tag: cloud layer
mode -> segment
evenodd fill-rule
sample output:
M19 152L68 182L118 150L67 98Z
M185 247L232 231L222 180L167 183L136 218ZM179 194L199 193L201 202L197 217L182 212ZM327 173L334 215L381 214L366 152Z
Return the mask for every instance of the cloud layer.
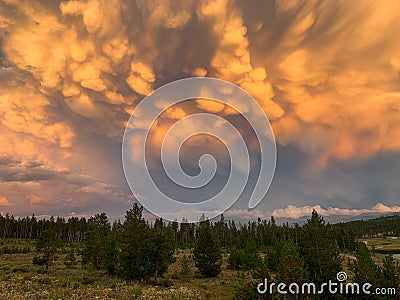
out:
M191 76L207 76L221 78L237 84L254 96L270 118L279 146L289 150L280 156L281 166L292 160L292 155L305 160L303 164L293 163L290 167L294 170L278 169L281 175L272 192L273 200L266 204L267 211L285 206L299 194L302 199L311 193L304 186L312 185L312 206L318 201L325 202L354 195L351 185L342 187L340 176L347 176L342 164L351 163L358 178L357 189L369 190L362 183L362 168L376 163L377 158L394 155L397 162L400 146L400 39L395 38L400 28L400 8L396 0L385 1L385 5L376 1L351 2L345 1L255 1L251 2L223 0L183 1L123 1L116 3L95 0L83 1L27 1L5 0L0 5L0 146L0 205L26 213L36 209L48 214L48 203L56 204L50 211L86 213L117 206L123 212L131 199L122 175L119 149L126 122L137 103L154 89L170 81ZM195 107L188 105L170 111L155 125L158 133L162 133L174 121L192 112ZM388 186L386 194L380 194L389 205L399 202L399 192L382 173L376 180L378 189ZM197 100L197 108L224 116L236 113L217 105ZM345 205L361 207L363 203L374 204L380 201L371 193L358 190L365 200L339 200ZM292 189L286 186L289 179L293 180ZM400 176L393 171L390 176Z
M324 216L336 215L349 216L355 216L363 214L373 214L400 213L400 206L387 206L381 203L378 203L370 209L343 209L335 207L330 207L325 209L318 205L314 206L309 206L299 207L291 205L284 208L280 209L273 210L270 214L278 218L291 218L296 219L301 217L310 216L313 210L315 210L320 214Z

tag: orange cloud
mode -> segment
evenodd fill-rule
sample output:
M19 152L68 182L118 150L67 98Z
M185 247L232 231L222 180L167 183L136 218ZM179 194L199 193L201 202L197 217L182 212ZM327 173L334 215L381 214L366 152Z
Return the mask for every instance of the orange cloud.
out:
M225 105L221 103L216 101L212 101L208 100L198 99L196 102L198 108L201 109L205 110L211 113L219 113L223 111L225 107Z
M390 0L385 6L375 3L364 3L357 5L346 3L309 3L293 2L289 5L279 0L270 16L262 10L250 20L247 11L228 0L208 0L197 2L173 3L169 1L139 2L135 8L146 19L151 20L145 33L133 28L127 30L127 21L121 18L120 10L132 13L128 6L110 4L92 0L87 2L65 1L60 4L58 14L35 1L32 11L25 2L14 3L15 10L24 17L24 21L3 16L3 25L8 33L4 38L3 50L9 60L22 69L29 70L40 83L44 94L38 96L34 106L24 102L25 117L44 115L42 107L51 105L45 97L53 97L55 91L61 91L65 103L75 114L89 118L96 124L92 128L105 131L107 136L117 138L123 133L124 121L103 123L103 118L118 118L131 112L138 93L139 98L151 92L161 82L165 82L165 66L174 66L182 59L182 69L172 67L174 72L222 78L238 84L257 99L271 120L279 143L296 145L305 151L312 151L323 165L331 159L346 159L357 156L368 157L381 150L395 150L400 149L398 108L399 96L396 89L400 67L399 40L393 38L400 27L398 3ZM62 142L64 146L70 146L72 134L64 123L42 127L34 124L25 130L37 136L44 130L46 135ZM214 50L206 57L201 57L203 50L187 44L190 26L207 31L207 36L198 37L213 43L206 47ZM3 125L21 131L25 129L18 117L13 118L5 117ZM217 113L223 112L217 104L200 103L201 108ZM180 51L190 48L190 59L200 62L195 64L185 60ZM166 117L179 118L184 115L184 110L172 112Z
M13 204L9 201L7 197L3 196L0 196L0 206L12 206Z
M240 11L236 9L230 9L231 4L230 1L220 0L222 1L205 1L200 6L198 13L200 19L206 21L213 20L213 33L218 39L217 49L211 61L211 65L213 68L213 73L219 78L230 81L239 85L257 99L271 120L274 120L282 116L284 112L280 105L273 100L274 93L265 68L262 66L255 66L252 62L252 54L249 48L251 43L247 36L248 29L245 25Z
M39 90L35 88L29 83L17 85L13 80L4 80L5 84L0 86L0 104L3 109L1 113L0 138L2 140L2 148L0 151L4 154L12 154L14 155L23 154L25 158L32 158L36 156L40 156L48 151L43 151L43 149L53 146L62 149L66 149L71 147L74 136L74 132L68 124L60 120L54 120L48 113L52 105L48 98ZM19 75L15 73L17 80Z
M30 204L38 204L43 203L38 195L34 194L31 194L27 196L27 198Z
M285 105L285 117L278 119L273 125L278 142L285 144L290 143L299 146L305 153L314 153L321 166L327 164L331 159L338 160L353 158L367 158L381 151L391 151L400 149L398 137L400 130L400 124L397 110L393 108L400 100L395 88L398 77L399 65L395 63L399 57L398 48L400 44L398 40L391 38L396 28L400 28L398 3L390 2L391 9L377 4L364 3L360 6L341 3L332 4L324 3L318 8L309 3L297 12L297 16L293 19L281 42L277 47L271 58L279 62L270 64L271 82L280 93L273 99ZM300 7L295 3L289 8L282 4L285 8L281 10L279 16L283 19ZM328 28L324 19L338 9L342 11L341 16L330 20Z
M103 1L62 1L58 8L41 1L9 1L0 12L1 46L5 67L0 67L0 154L8 154L22 161L37 160L54 169L84 169L86 135L95 134L120 142L126 122L138 101L159 86L172 80L186 76L209 76L228 80L238 85L254 96L271 120L277 142L283 145L291 145L314 157L317 166L324 167L334 160L366 159L381 152L400 150L400 104L399 82L400 60L400 39L396 38L400 27L400 10L398 1L374 2L331 2L276 1L273 8L259 2L243 6L229 0L175 1L143 1L114 3ZM155 142L160 142L170 124L192 112L190 106L170 108L163 116L163 120L155 124L157 131L152 137ZM198 100L197 108L224 116L237 113L215 102ZM247 103L238 103L239 109L249 109ZM206 128L219 124L194 124Z

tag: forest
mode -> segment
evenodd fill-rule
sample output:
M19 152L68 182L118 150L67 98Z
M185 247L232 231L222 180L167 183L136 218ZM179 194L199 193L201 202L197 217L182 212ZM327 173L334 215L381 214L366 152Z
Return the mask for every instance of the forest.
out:
M179 275L187 278L191 276L198 278L215 278L228 271L243 279L235 287L230 299L299 299L299 295L293 298L275 294L271 295L259 295L256 288L258 283L266 279L289 284L294 282L298 283L313 282L318 285L335 279L338 272L344 271L348 273L352 282L363 283L367 282L376 287L394 287L398 292L400 284L400 267L393 255L397 251L381 252L385 254L379 262L374 256L375 248L370 248L364 240L367 238L388 237L395 239L399 238L400 215L385 216L377 219L334 224L327 223L315 210L304 225L277 224L273 216L268 220L259 219L252 222L236 224L233 220L226 220L222 214L217 221L210 221L204 218L199 223L177 222L166 222L160 218L151 223L143 218L143 208L135 204L126 213L124 221L110 221L105 213L97 214L89 219L72 217L66 220L60 217L39 220L34 216L16 219L11 215L0 216L0 236L3 241L11 240L31 240L35 248L11 246L3 242L0 251L1 256L17 253L21 254L32 253L31 265L41 274L51 274L57 260L62 256L65 268L70 269L80 268L121 280L147 286L169 286L175 284L169 270L179 259ZM311 299L346 299L341 295L332 295L325 293ZM371 296L367 299L387 299L381 296Z

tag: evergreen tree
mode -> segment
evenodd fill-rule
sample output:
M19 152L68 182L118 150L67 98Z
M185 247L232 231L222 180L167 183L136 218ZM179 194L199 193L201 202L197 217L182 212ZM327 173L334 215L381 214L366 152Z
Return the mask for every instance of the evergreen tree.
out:
M228 264L229 268L235 270L239 270L243 267L242 258L242 250L237 248L238 247L230 247L228 251L229 255L228 260Z
M299 284L306 282L308 278L308 272L305 266L305 262L301 256L297 245L290 241L284 242L284 243L280 252L280 257L278 266L277 271L276 282L283 282L287 284L295 283Z
M181 264L181 269L180 274L183 276L185 276L189 274L190 272L189 258L185 255L182 257Z
M126 212L125 220L121 234L121 240L120 247L121 251L119 259L122 276L130 280L148 281L149 279L155 272L153 253L153 244L151 238L151 231L148 225L142 215L143 208L134 203L133 208Z
M89 219L89 231L85 233L84 245L84 249L82 253L82 259L84 264L87 265L92 266L97 269L103 268L107 260L104 254L107 236L110 234L111 228L107 216L104 212L100 214L97 214L93 217Z
M195 265L204 276L209 277L216 277L221 271L221 250L216 239L212 233L211 226L209 221L205 221L200 224L198 235L194 248L193 253Z
M261 258L258 252L257 246L256 245L254 239L250 238L246 242L245 246L242 250L236 247L231 247L229 250L230 257L229 255L228 261L229 267L235 270L248 270L256 268L261 262Z
M253 278L261 280L264 280L264 278L267 278L268 281L271 281L271 275L269 267L268 269L268 264L265 258L263 258L260 263L261 264L257 265L253 271Z
M157 283L158 276L165 272L170 264L175 261L173 254L174 254L174 233L172 229L165 226L162 219L156 219L154 226L152 230L152 241L153 245L152 250L152 256L155 266L155 275L154 273L155 280Z
M280 253L280 244L276 244L273 246L271 245L266 247L264 250L265 256L265 262L269 270L275 272L277 271L278 267L279 260L278 260Z
M107 232L103 241L104 243L101 250L101 256L102 264L107 272L107 273L111 274L115 274L117 270L118 266L118 246L117 248L118 243L117 236L116 232L113 230Z
M253 238L249 238L246 242L245 246L243 250L244 254L243 262L244 268L248 270L253 269L258 265L261 263L261 258L259 254L255 240Z
M300 246L300 251L308 268L310 278L310 282L313 282L318 285L331 280L335 280L337 273L342 269L340 255L337 243L333 236L333 233L331 227L325 224L323 217L318 215L316 211L314 210L311 217L303 227L303 229Z
M382 277L383 281L382 284L386 285L384 286L394 287L397 289L396 293L400 293L399 287L400 289L400 267L399 262L395 261L392 254L388 254L385 258L383 262L382 272L383 278Z
M59 245L58 241L56 238L56 232L53 230L48 230L43 232L38 238L36 244L36 252L38 253L33 259L33 264L45 267L47 272L51 264L55 261L56 257L57 250Z
M68 268L74 268L76 261L75 252L73 247L71 247L70 251L71 252L67 254L64 260L64 265Z
M349 268L353 271L354 275L354 281L361 285L365 283L369 283L377 287L380 274L380 270L373 260L371 255L364 243L359 243L356 247L355 255L356 259L349 263Z
M214 229L215 235L220 246L222 247L226 247L227 241L227 225L223 214L220 215L220 220L214 224Z

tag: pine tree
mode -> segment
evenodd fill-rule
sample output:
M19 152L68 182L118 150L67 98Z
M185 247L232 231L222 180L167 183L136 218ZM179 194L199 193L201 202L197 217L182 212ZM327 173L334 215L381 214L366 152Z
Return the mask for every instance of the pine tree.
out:
M214 231L218 242L221 247L226 247L227 237L227 225L223 214L220 215L220 220L214 224Z
M354 281L361 285L365 283L369 283L375 286L377 286L380 275L380 270L373 260L371 255L364 243L359 243L356 247L355 255L356 259L349 263L349 268L353 271L354 275Z
M228 263L230 268L236 270L248 270L253 269L258 266L261 262L261 258L258 252L257 247L253 238L248 238L246 242L245 247L242 249L236 247L232 247L228 250L230 255L228 259Z
M228 264L229 268L235 270L239 270L242 268L241 253L241 249L239 249L236 247L231 247L228 251L229 255L228 260Z
M170 264L175 261L173 254L174 254L174 233L172 229L165 226L162 219L156 219L154 226L152 229L152 245L153 243L152 252L152 256L155 266L155 272L154 274L155 280L157 283L158 276L165 272Z
M280 243L279 245L278 243L273 246L272 245L268 246L264 249L265 257L265 262L269 270L275 272L277 271L278 267L279 260L278 260L280 253Z
M104 243L101 250L101 256L102 264L109 275L110 274L114 274L117 272L118 262L118 250L117 246L118 242L116 234L117 233L113 230L107 232L103 241Z
M209 221L205 221L200 224L200 226L197 239L194 247L193 254L195 262L195 265L204 276L209 277L216 277L221 271L221 250L216 239L212 233L211 226Z
M382 272L383 278L383 284L390 287L394 287L398 290L396 291L399 292L400 286L400 267L399 262L395 261L392 254L388 254L385 258L383 262Z
M122 276L130 280L137 280L147 282L155 272L154 259L152 256L153 244L151 238L151 231L148 225L142 215L143 208L138 206L136 202L131 210L127 211L123 225L123 229L121 233L121 241L120 246L121 252L119 256L120 267Z
M185 255L182 257L181 264L181 269L180 274L183 276L185 276L189 274L190 272L189 258Z
M310 282L313 282L318 285L331 280L335 280L337 274L342 268L340 254L336 240L334 239L331 227L325 224L323 217L318 215L316 211L314 210L311 217L303 227L303 229L300 246L300 252L304 258L305 262L308 267Z
M287 284L295 283L300 284L306 282L308 278L308 272L305 266L305 262L301 256L297 245L290 241L284 242L284 243L280 252L280 257L278 266L277 271L278 269L276 280L278 282L283 282Z
M44 266L47 272L50 265L52 265L56 258L56 255L59 244L56 238L56 232L53 230L42 231L44 232L38 237L36 244L36 252L38 253L33 259L33 264L40 266Z
M83 264L87 265L92 266L96 269L100 269L104 267L106 260L104 256L104 251L106 243L106 237L110 234L111 228L110 224L108 223L108 219L106 213L100 213L102 214L97 214L93 217L89 219L90 230L85 233L84 248L82 255Z
M68 268L74 268L76 261L75 252L73 247L71 247L70 251L71 252L67 254L64 260L64 265Z
M261 258L259 254L255 240L252 238L248 238L246 242L245 246L243 250L244 255L243 262L244 267L248 270L250 269L254 269L255 267L261 263Z

